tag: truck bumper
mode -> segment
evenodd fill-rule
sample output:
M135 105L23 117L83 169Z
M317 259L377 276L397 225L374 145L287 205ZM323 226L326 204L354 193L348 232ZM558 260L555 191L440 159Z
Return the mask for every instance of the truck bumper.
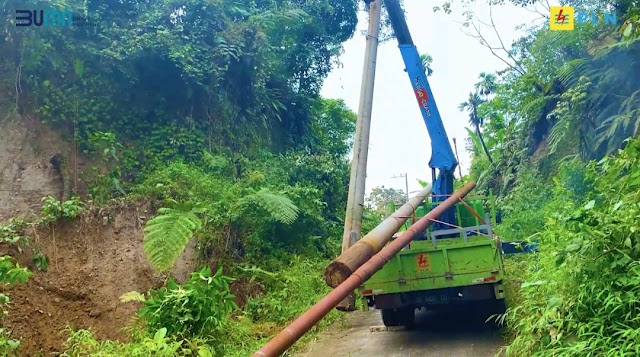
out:
M470 303L480 301L495 300L504 298L504 289L501 281L493 284L483 284L477 285L426 290L387 294L375 295L369 301L378 309L383 309L398 308L407 306L422 307L432 307L445 305Z

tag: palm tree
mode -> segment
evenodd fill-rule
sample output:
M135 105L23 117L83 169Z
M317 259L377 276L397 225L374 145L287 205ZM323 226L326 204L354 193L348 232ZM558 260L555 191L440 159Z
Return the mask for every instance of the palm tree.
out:
M476 134L478 137L485 153L490 163L493 164L493 161L488 150L481 132L480 127L483 123L483 119L477 115L477 109L483 100L478 92L470 92L467 101L459 104L458 109L462 111L466 110L469 115L469 123L474 126Z
M481 80L475 84L475 88L477 92L485 98L489 95L493 93L495 88L496 82L496 75L491 73L481 72L479 76Z
M433 72L431 65L433 61L433 59L431 55L424 53L426 54L421 54L420 57L419 57L424 70L426 72L427 76L431 76Z

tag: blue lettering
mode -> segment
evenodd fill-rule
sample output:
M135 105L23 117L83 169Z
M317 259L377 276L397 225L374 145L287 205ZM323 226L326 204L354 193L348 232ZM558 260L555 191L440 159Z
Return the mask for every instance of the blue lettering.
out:
M28 10L16 10L16 15L22 14L24 16L16 16L16 26L31 26L32 22L32 12ZM20 22L21 20L26 20L27 22L28 23Z
M576 15L575 19L576 23L580 24L585 23L588 19L588 13L581 12L577 12Z
M71 11L47 10L45 14L45 26L61 26L59 27L69 26L69 27L73 25L73 15Z
M40 15L40 17L38 20L38 11L34 10L33 15L33 24L36 26L41 26L43 23L44 11L42 10L39 11Z
M591 23L595 25L598 25L599 23L597 19L597 17L595 13L592 13L591 16Z
M605 21L605 25L606 24L616 25L617 23L616 13L614 12L608 12L604 14Z

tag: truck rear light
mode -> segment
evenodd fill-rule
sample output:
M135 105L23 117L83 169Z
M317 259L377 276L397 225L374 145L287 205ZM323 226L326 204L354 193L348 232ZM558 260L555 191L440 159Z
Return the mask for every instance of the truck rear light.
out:
M483 283L487 282L496 281L496 277L495 275L493 276L482 278L474 279L473 278L472 283Z
M373 291L372 293L372 290L364 290L363 292L362 290L362 295L372 295Z

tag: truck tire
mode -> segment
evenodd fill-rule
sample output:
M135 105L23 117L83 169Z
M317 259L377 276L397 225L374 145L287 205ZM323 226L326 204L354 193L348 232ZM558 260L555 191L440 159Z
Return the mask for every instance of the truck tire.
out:
M494 308L494 313L499 314L505 314L507 310L506 300L504 299L498 299L495 301Z
M381 312L382 318L384 325L388 327L403 326L407 329L415 329L416 325L415 320L415 307L403 307L401 308L382 309Z
M399 309L395 309L391 308L392 309L382 309L381 312L382 319L385 326L390 327L396 326L400 326L400 313Z
M499 329L503 326L495 319L503 317L503 316L506 312L506 303L504 299L498 299L494 300L485 301L478 305L476 312L481 320L483 327L493 330ZM488 322L487 319L491 319Z
M415 308L413 307L405 307L407 308L403 308L401 313L402 319L401 323L406 329L411 330L415 329L416 327L415 314Z

